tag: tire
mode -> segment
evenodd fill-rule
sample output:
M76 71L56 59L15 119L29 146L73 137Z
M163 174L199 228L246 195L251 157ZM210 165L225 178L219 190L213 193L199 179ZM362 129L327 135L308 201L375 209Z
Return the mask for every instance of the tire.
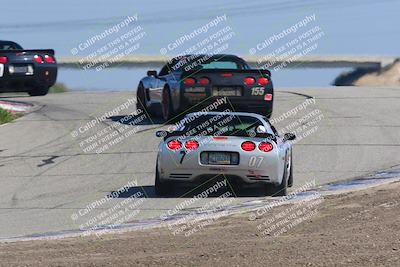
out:
M162 113L162 117L164 120L165 121L170 121L174 116L173 108L172 103L171 94L170 96L170 91L167 87L163 89L162 96L162 101L161 105Z
M47 94L49 90L49 87L44 86L41 86L37 87L27 93L31 96L43 96Z
M141 109L142 110L146 113L148 113L148 111L146 105L146 100L144 88L142 83L140 83L138 87L136 96L137 100L136 107L137 110Z
M290 171L288 181L288 187L292 187L293 185L293 162L292 153L291 151L290 164Z
M278 186L274 186L274 189L273 196L286 196L288 192L287 187L288 189L288 178L286 162L285 160L285 169L283 175L282 182Z
M160 179L160 175L158 171L158 166L156 166L155 185L155 194L158 196L167 196L173 193L173 189L172 184L171 182L162 182Z
M228 186L227 186L229 191L231 191L235 197L237 196L241 196L240 195L243 188L242 184L239 183L241 182L234 180L232 181L226 181L228 182Z
M253 112L264 116L265 116L269 119L271 118L272 114L272 107L269 105L268 105L263 108L259 108Z

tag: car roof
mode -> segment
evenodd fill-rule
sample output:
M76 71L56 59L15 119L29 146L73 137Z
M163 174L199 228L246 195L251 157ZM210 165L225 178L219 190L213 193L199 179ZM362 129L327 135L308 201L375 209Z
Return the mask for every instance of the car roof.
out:
M232 59L236 59L243 60L240 57L232 54L185 54L187 55L178 56L172 59L175 60L180 60L184 58L191 57L208 57L209 59L213 59L217 58L218 59L223 58Z
M22 49L22 47L17 43L12 41L4 40L0 40L0 44L3 45L13 45L20 49Z
M16 44L16 42L7 40L0 40L0 43L11 43Z

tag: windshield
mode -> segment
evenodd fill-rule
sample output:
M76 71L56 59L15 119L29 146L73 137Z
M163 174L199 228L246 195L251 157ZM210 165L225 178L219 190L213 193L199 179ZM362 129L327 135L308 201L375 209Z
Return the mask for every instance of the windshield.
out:
M185 117L180 123L178 130L182 132L188 136L202 136L206 135L211 136L250 136L255 133L258 126L264 126L264 123L259 119L254 117L248 116L244 116L230 115L226 113L215 115L206 115Z

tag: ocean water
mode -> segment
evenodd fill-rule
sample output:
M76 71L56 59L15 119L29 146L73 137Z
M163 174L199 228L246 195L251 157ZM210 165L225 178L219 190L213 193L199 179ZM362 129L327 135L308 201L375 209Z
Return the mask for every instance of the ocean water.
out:
M148 69L146 68L110 68L99 71L94 70L62 69L59 71L58 80L74 90L94 90L117 91L135 91L141 78L145 76ZM344 71L348 71L349 69L303 69L287 69L271 73L275 88L284 87L300 87L304 88L309 87L320 87L329 86L335 77Z
M108 35L88 48L75 50L78 56L86 56L95 52L100 48L133 29L139 27L144 36L138 41L139 45L128 54L160 55L163 48L167 48L166 53L171 55L183 53L215 33L227 28L233 33L233 37L227 40L224 53L247 54L272 36L278 35L310 17L315 18L303 27L299 26L296 32L289 33L265 48L256 51L256 56L272 53L310 29L317 27L324 35L313 43L317 46L306 54L313 55L384 55L399 56L400 31L398 16L400 9L400 1L390 0L376 1L368 0L338 1L316 0L261 0L247 1L229 0L217 1L211 0L195 1L137 1L127 0L107 1L91 0L81 1L21 0L19 1L2 1L1 5L2 15L0 19L0 39L18 41L24 48L54 48L57 56L72 56L74 49L85 43L93 37L111 29L130 17L138 17L134 22ZM76 69L60 69L58 81L74 89L87 90L132 90L140 79L146 73L146 68L114 68L100 71ZM335 77L345 69L300 69L273 71L274 85L283 87L300 86L325 86L330 84ZM189 35L222 15L226 19L216 25L173 48L182 37Z

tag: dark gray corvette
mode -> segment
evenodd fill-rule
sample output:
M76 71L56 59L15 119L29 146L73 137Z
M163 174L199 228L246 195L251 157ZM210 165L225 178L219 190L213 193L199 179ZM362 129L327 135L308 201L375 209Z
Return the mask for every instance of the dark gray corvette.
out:
M288 133L280 136L265 116L252 113L230 112L196 112L186 115L178 125L174 132L158 131L157 136L165 138L160 143L158 151L156 168L155 189L157 194L164 195L171 193L178 184L184 184L197 185L216 176L223 176L230 180L247 184L261 184L269 193L272 188L275 196L287 195L287 188L293 184L292 150L292 145L290 141L296 138L294 134Z
M193 111L214 102L221 97L227 98L227 106L237 111L258 113L265 116L270 117L273 107L273 86L270 72L266 70L253 69L242 59L233 55L187 55L174 58L167 63L159 72L152 70L148 71L147 76L140 81L137 91L138 108L144 109L151 114L156 114L159 110L165 120L169 120L184 112ZM225 107L221 106L217 110L221 110Z
M26 92L33 96L46 95L50 87L53 86L56 81L57 73L57 64L54 55L54 50L50 49L40 50L25 50L17 43L9 41L0 41L0 92Z

